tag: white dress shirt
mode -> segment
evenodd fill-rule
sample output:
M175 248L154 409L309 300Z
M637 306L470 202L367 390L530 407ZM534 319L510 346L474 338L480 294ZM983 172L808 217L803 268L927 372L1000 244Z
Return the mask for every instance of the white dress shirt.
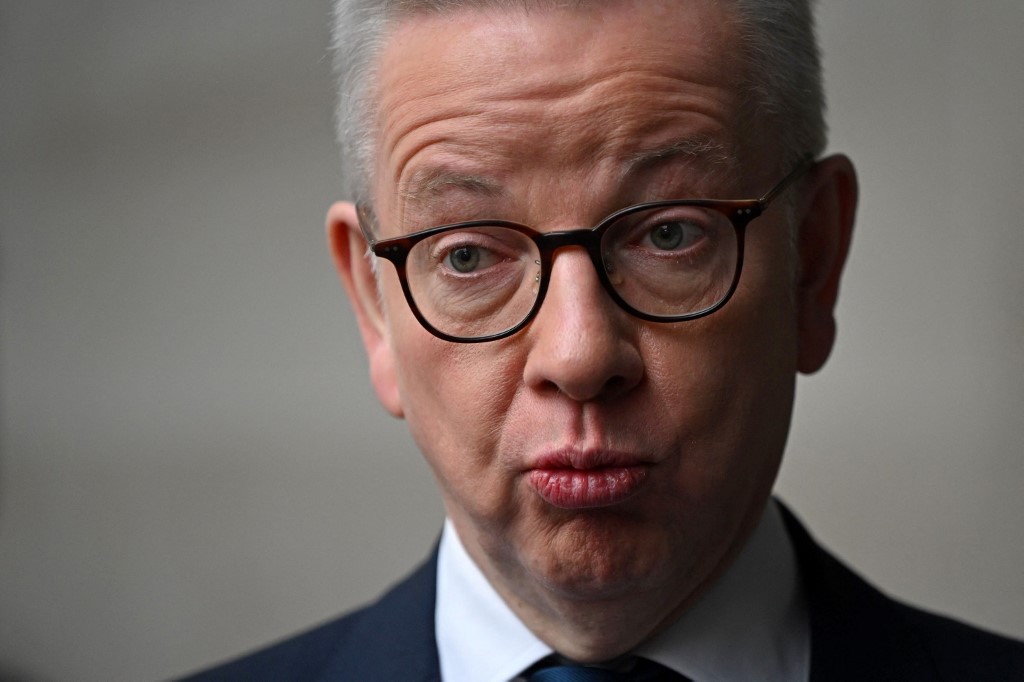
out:
M795 555L776 504L769 503L754 533L733 564L718 581L680 620L632 653L650 658L699 682L734 682L756 680L767 682L804 682L809 678L810 638L805 600L801 591ZM467 553L450 521L446 521L439 548L435 626L443 682L508 682L553 650L527 629L496 592Z

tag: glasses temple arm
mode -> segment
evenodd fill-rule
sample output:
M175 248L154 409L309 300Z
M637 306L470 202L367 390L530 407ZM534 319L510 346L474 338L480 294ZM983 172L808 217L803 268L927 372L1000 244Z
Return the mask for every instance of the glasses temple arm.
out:
M356 206L357 222L361 232L368 246L372 249L379 240L374 238L371 232L370 225L376 225L376 220L372 209L368 204L361 202L356 202Z
M766 208L770 203L787 189L792 184L812 168L815 164L815 160L813 156L805 156L796 167L773 188L766 193L758 202L762 208Z

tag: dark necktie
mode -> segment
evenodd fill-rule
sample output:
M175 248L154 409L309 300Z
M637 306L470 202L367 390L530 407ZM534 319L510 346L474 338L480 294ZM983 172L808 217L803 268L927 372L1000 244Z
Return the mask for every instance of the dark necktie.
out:
M594 667L560 663L548 658L526 675L527 682L687 682L688 678L667 668L647 659L635 657L625 660L622 665L615 668Z

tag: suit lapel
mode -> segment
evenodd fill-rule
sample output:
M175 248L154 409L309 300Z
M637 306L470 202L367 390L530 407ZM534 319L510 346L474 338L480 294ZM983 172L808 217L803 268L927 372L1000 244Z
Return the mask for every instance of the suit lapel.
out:
M937 679L937 674L927 650L906 622L900 606L867 583L818 546L794 515L784 506L780 504L789 534L795 549L809 609L811 637L811 663L810 682L831 682L847 680L900 680Z
M321 680L358 680L362 682L391 682L398 680L413 682L440 682L440 675L435 636L434 618L437 554L436 547L433 555L408 578L387 594L356 623L349 641L358 643L359 651L344 650L338 653L324 670Z

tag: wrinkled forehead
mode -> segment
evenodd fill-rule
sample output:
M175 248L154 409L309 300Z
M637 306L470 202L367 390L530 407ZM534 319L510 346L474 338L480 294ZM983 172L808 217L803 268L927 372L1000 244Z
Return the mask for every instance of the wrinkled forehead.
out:
M375 66L375 105L371 125L378 153L389 145L388 136L407 123L413 109L413 93L440 114L450 93L475 89L480 101L543 98L553 91L583 90L602 80L599 70L650 72L650 87L671 88L671 79L733 90L737 110L730 142L737 148L749 136L739 111L744 99L741 91L747 74L733 3L704 0L660 2L653 0L609 0L593 2L479 2L451 8L452 3L436 3L440 8L408 10L391 16ZM647 100L636 103L657 116L656 105ZM673 61L666 73L666 53L671 53ZM596 112L580 109L579 116L593 116ZM659 68L666 82L655 83ZM425 94L424 85L434 90Z
M744 172L731 175L744 186L720 187L721 192L760 187L769 179L758 177L764 165L753 143L771 136L754 134L744 107L745 59L732 3L701 1L664 3L622 0L560 7L464 7L448 12L414 12L397 19L388 34L378 64L376 119L372 122L376 159L368 164L377 189L400 188L410 176L408 158L442 137L454 138L487 135L488 151L500 156L502 143L515 139L511 154L546 156L557 166L582 168L585 162L678 150L677 141L686 149L701 148ZM535 135L527 134L495 116L476 116L464 107L468 100L481 111L518 110L522 119L533 117ZM694 120L703 114L712 125L683 125L681 134L669 133L659 139L657 126L675 125L683 114ZM538 138L542 148L526 151L517 145L535 142ZM564 189L575 192L579 185L567 177ZM456 129L437 122L455 118L460 122ZM565 134L565 127L576 127L581 134ZM707 188L693 187L679 190L698 193Z

